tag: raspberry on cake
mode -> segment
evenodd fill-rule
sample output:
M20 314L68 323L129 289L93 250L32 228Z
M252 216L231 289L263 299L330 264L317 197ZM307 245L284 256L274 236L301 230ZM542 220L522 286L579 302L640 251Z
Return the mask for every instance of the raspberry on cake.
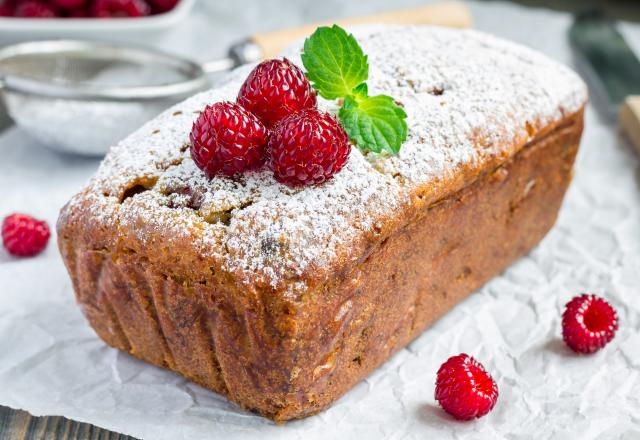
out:
M316 96L309 82L300 68L285 58L283 59L273 59L262 62L251 72L241 87L237 97L237 102L242 106L257 116L269 129L282 119L293 113L307 109L312 109L316 107Z
M329 114L315 110L307 110L292 115L280 122L273 131L269 139L268 147L270 168L274 171L275 178L280 182L294 186L306 184L318 184L324 182L342 169L348 159L351 148L347 135L337 120Z
M189 136L191 144L191 156L197 166L205 172L207 176L212 177L219 172L231 176L262 166L266 158L267 131L263 124L253 115L237 104L229 102L220 102L206 107L195 121Z
M374 121L384 134L386 120L367 110L381 108L399 121L381 153L353 147L344 168L322 184L291 187L278 182L267 167L231 178L218 173L210 178L192 161L188 141L196 113L212 103L233 100L246 77L246 68L231 73L218 88L199 94L172 108L112 148L90 183L63 208L58 223L58 242L82 310L97 333L108 344L154 364L171 369L259 414L281 421L308 416L326 408L455 305L536 245L553 225L572 174L572 167L582 132L586 87L575 73L539 53L479 32L431 27L388 27L361 28L354 35L368 57L367 95L359 74L344 93L360 93L346 110L349 129L365 141L380 141L368 129ZM338 102L317 97L318 112L335 112ZM300 46L283 55L301 66ZM403 113L388 102L386 95L401 103ZM407 136L396 155L398 141Z

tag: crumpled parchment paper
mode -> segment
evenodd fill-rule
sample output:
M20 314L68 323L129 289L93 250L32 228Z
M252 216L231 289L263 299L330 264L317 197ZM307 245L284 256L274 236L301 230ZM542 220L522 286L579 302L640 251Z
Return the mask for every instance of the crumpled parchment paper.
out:
M0 250L0 404L27 410L36 415L62 415L146 439L323 439L327 438L450 439L640 439L640 160L614 127L590 108L575 176L556 226L538 247L465 301L326 411L313 417L281 426L242 411L222 397L201 388L176 375L144 363L108 347L97 338L74 303L72 289L53 240L44 254L34 259L15 260ZM0 215L19 210L46 218L53 227L59 207L91 176L98 162L55 154L34 144L13 128L0 137ZM456 422L438 408L433 396L436 370L448 356L465 351L480 360L497 380L501 396L490 415L469 423ZM586 291L605 296L619 311L620 329L614 341L597 355L579 357L564 346L560 336L560 319L564 305L573 295ZM527 13L529 27L539 29L540 38L531 37L531 42L562 61L571 62L567 45L559 31L566 29L569 18ZM514 30L524 14L519 10L494 21L510 23L515 36L525 37ZM487 23L485 15L498 9L477 8L480 23Z

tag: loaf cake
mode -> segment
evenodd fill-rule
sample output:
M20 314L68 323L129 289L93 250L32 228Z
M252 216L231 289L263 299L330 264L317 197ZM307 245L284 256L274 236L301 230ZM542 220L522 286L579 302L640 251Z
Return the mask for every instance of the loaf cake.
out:
M369 90L393 96L408 114L408 138L398 155L364 153L354 148L344 169L323 185L292 188L277 183L267 168L232 178L219 176L208 179L189 156L188 136L194 119L205 104L234 98L250 67L232 72L220 87L194 96L170 109L112 148L89 185L63 208L58 223L59 248L74 285L77 300L92 327L106 343L146 361L174 371L258 414L280 421L309 416L328 406L468 295L538 243L553 225L569 181L583 126L586 86L572 71L534 51L475 31L425 27L373 27L354 31L370 61ZM332 112L336 104L319 98L319 107ZM300 65L298 48L287 55Z

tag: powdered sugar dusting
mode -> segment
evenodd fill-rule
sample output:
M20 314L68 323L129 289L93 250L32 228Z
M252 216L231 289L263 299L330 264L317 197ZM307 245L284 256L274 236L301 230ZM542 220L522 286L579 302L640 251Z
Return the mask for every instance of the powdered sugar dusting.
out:
M572 71L533 51L478 32L429 27L376 27L362 28L354 32L370 61L369 93L386 93L398 100L408 113L409 137L398 156L363 154L354 147L346 167L328 182L320 186L292 189L277 183L267 169L232 179L218 176L209 181L190 159L186 145L193 120L206 103L233 99L251 67L244 67L231 73L223 86L196 96L172 108L111 149L89 188L96 221L136 225L138 240L187 239L203 257L242 280L268 284L276 289L311 272L322 278L355 256L348 251L407 206L417 191L434 201L465 185L460 169L480 171L487 165L508 159L541 129L580 109L586 100L586 87ZM335 110L335 104L319 99L320 108ZM287 55L301 66L298 48ZM135 184L147 190L127 193ZM87 193L74 201L81 202Z

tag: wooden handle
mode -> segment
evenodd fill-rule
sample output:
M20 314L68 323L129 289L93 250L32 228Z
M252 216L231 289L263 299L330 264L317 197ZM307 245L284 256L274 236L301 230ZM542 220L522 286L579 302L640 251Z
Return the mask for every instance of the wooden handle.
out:
M619 116L620 124L622 129L640 154L640 96L628 96L626 99L620 111Z
M390 11L371 15L337 20L328 22L311 24L291 29L280 30L257 34L250 39L261 48L265 58L277 56L281 51L293 42L308 36L320 25L330 25L336 23L341 26L346 27L358 24L369 23L410 24L430 24L451 27L470 27L472 23L471 15L467 7L459 2L447 2L433 5L422 6L414 8Z

